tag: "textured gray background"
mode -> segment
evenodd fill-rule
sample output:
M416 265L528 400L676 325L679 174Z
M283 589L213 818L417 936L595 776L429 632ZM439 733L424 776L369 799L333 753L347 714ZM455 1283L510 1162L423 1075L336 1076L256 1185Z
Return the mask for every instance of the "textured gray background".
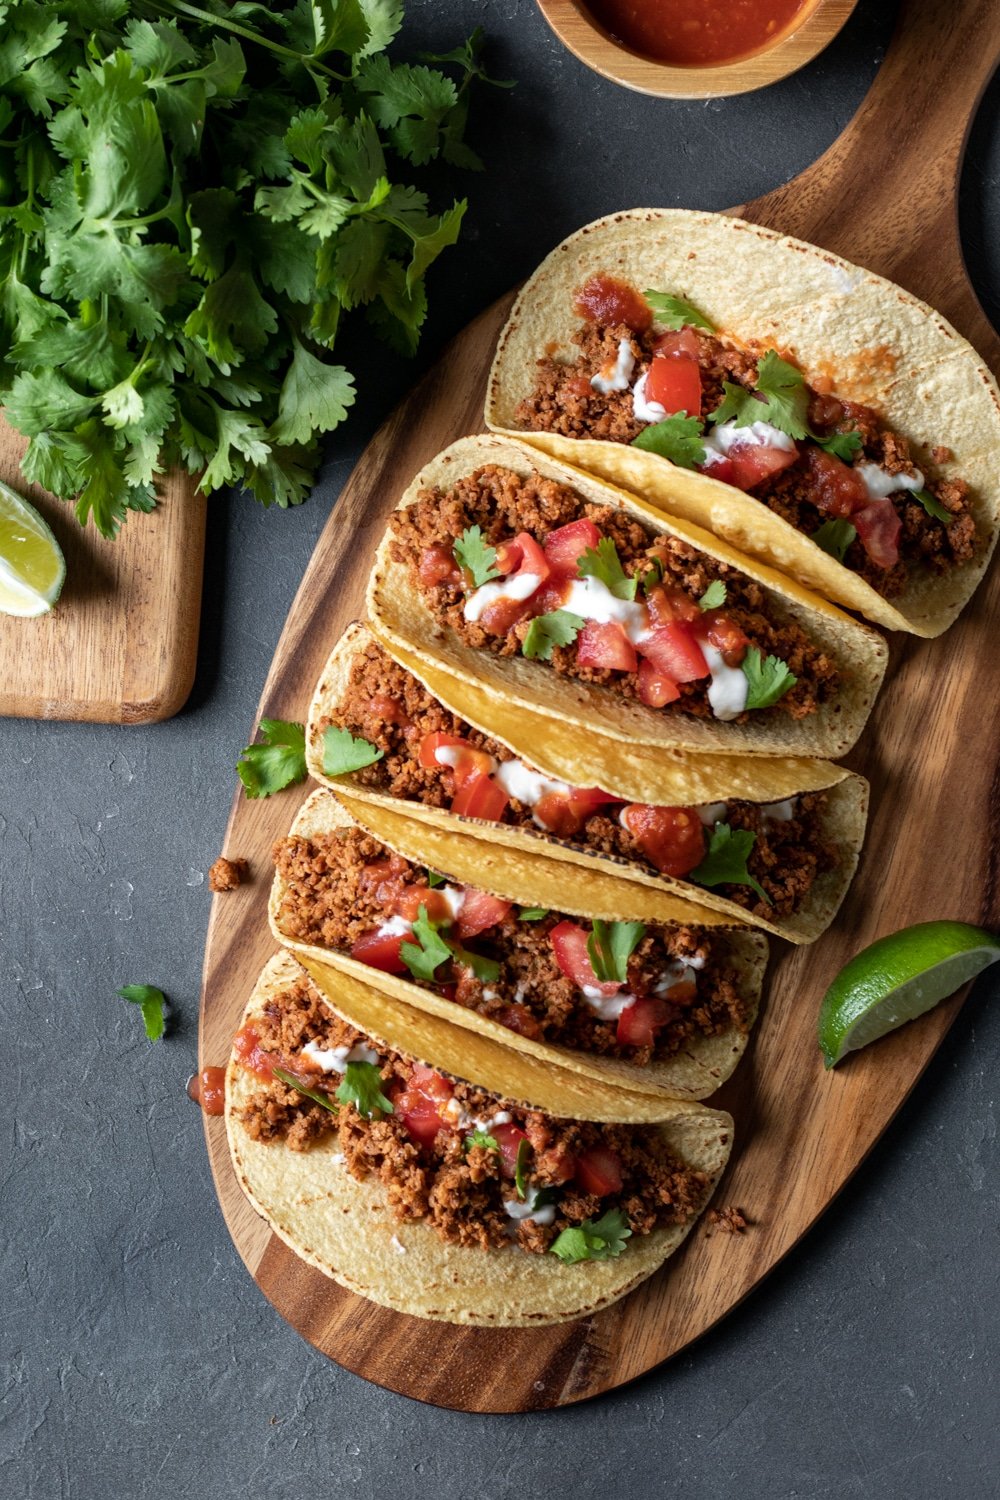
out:
M196 1054L198 984L209 899L202 874L219 850L234 784L233 760L251 730L256 702L291 599L319 532L363 443L416 374L379 351L362 351L362 398L309 503L297 512L268 514L242 499L212 503L199 675L189 706L173 723L138 730L0 721L0 1052L8 1126L2 1130L0 1496L283 1500L313 1494L461 1500L604 1494L777 1497L990 1497L996 1495L998 1235L994 1080L1000 1048L997 984L981 983L910 1104L836 1207L750 1302L674 1364L598 1404L527 1419L471 1418L428 1409L368 1386L315 1354L265 1303L232 1248L213 1194L198 1113L183 1094ZM426 366L448 336L522 275L564 234L601 212L648 202L723 209L791 177L836 137L860 100L885 49L894 7L864 0L840 39L803 74L762 94L725 102L667 104L628 94L586 72L551 37L530 0L409 0L406 36L413 46L448 46L477 20L491 33L493 71L520 80L515 93L481 93L473 132L489 170L458 185L471 199L467 233L431 281L432 318L418 364ZM963 231L976 286L996 319L1000 289L1000 144L993 87L974 130L964 184ZM171 1034L152 1050L115 989L132 980L159 983L172 997Z

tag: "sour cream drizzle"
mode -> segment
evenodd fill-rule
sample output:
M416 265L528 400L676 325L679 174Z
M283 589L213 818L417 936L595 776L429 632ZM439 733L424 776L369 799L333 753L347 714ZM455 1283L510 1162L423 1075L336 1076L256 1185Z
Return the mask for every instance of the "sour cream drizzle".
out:
M667 412L660 402L646 400L647 369L636 383L633 389L633 413L636 421L647 423L653 423L665 420Z
M526 601L542 584L541 576L522 569L503 579L485 583L471 593L466 600L463 610L464 619L473 623L478 622L487 607L500 600Z
M314 1041L309 1041L302 1049L303 1056L307 1057L325 1072L344 1073L348 1064L354 1062L363 1062L375 1065L380 1065L379 1054L372 1049L361 1044L357 1044L350 1048L343 1046L330 1049L323 1049Z
M924 476L920 470L911 475L902 473L891 474L877 464L863 463L855 466L854 472L861 478L871 498L879 499L901 490L912 492L924 488Z
M629 339L622 339L619 343L616 363L605 365L590 381L591 386L603 394L626 391L629 387L635 366L635 359Z
M795 450L795 441L787 434L764 420L738 427L734 419L713 427L704 437L707 463L718 462L720 458L727 456L734 447L740 448L761 446L790 451Z
M535 1208L540 1189L529 1187L524 1200L504 1200L503 1207L508 1217L516 1222L530 1220L542 1226L552 1225L556 1215L556 1205L552 1203Z
M745 710L749 689L749 682L741 667L731 667L726 664L719 650L706 640L699 643L711 674L711 683L708 690L708 700L715 717L721 721L733 720Z

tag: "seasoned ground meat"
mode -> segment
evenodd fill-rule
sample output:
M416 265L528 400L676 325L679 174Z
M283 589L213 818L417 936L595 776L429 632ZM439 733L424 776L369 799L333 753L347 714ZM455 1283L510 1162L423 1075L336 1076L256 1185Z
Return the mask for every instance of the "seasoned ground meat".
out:
M227 892L237 888L246 880L249 872L248 862L242 858L230 859L220 855L208 870L208 887L213 892Z
M548 356L539 361L535 390L519 405L515 417L518 426L528 431L551 431L564 436L630 444L648 425L635 419L632 389L603 393L591 386L591 377L616 360L621 340L628 340L635 362L633 386L648 368L660 333L651 329L639 334L623 324L607 326L585 321L574 339L580 355L571 363ZM923 460L924 488L953 517L947 524L932 515L904 489L888 496L902 523L898 563L888 569L875 564L858 537L848 547L843 562L887 599L902 592L914 570L946 571L970 560L980 546L965 480L934 477ZM811 432L822 440L847 431L859 433L862 445L849 462L878 464L890 474L913 474L917 468L906 439L888 429L873 409L809 388L808 422ZM741 347L701 330L686 330L695 339L702 387L702 416L712 413L723 399L723 381L755 389L758 361L767 347L752 342ZM802 532L812 536L830 515L816 504L817 493L807 454L816 445L803 439L797 463L757 484L748 492ZM939 444L928 451L931 465L948 462L952 451Z
M236 1056L262 1083L241 1111L241 1119L252 1138L302 1151L337 1131L343 1169L359 1180L378 1177L397 1221L425 1220L444 1242L497 1250L516 1245L531 1253L546 1253L563 1230L619 1210L632 1236L688 1222L701 1210L709 1186L705 1175L670 1155L653 1128L568 1121L516 1106L462 1082L447 1079L371 1042L331 1013L305 979L270 1000L264 1015L236 1036ZM354 1103L335 1099L339 1076L324 1073L301 1049L311 1042L320 1049L364 1045L378 1051L382 1094L392 1103L392 1113L375 1110L367 1117ZM443 1112L435 1138L421 1144L407 1127L417 1093L431 1089ZM503 1205L518 1202L512 1159L522 1136L521 1158L528 1203L542 1192L555 1211L517 1220ZM610 1164L621 1185L599 1195L581 1186L592 1153L607 1181ZM272 1076L275 1067L299 1077L304 1087L330 1098L330 1110Z
M487 545L498 546L527 531L540 544L548 533L584 516L612 541L626 576L644 578L657 563L665 586L682 591L695 616L699 616L697 603L710 585L721 580L727 592L720 614L744 641L732 663L738 666L749 645L786 663L798 682L771 707L742 712L736 722L748 722L753 716L775 712L801 720L837 693L840 678L835 664L763 588L740 571L638 521L622 510L583 502L572 488L534 474L527 479L492 463L456 481L449 490L425 489L415 503L391 517L393 559L406 565L432 612L451 626L470 645L504 657L521 654L534 615L560 606L546 604L544 587L520 608L513 623L466 620L463 610L469 593L459 569L427 575L426 558L448 557L457 537L477 525ZM641 697L638 673L579 664L577 641L551 651L550 665L556 673L600 684L627 698ZM662 709L709 719L716 717L708 696L710 678L706 675L679 685L680 696Z
M442 809L450 807L456 788L454 771L446 765L421 766L419 750L427 734L442 733L460 738L502 763L515 759L510 750L443 708L414 676L394 661L376 642L369 642L352 663L347 687L329 722L371 742L384 752L381 759L355 774L364 785L390 796ZM767 893L770 903L761 900L749 886L719 887L720 893L759 916L783 917L800 910L817 875L837 867L837 849L823 834L824 793L797 798L793 818L783 822L765 816L758 804L732 801L724 813L731 827L746 829L757 835L747 867ZM656 868L616 813L603 808L579 818L576 830L561 837L569 844L622 858L655 872ZM532 808L515 800L508 801L499 821L528 828L537 828ZM699 888L691 883L690 893L696 900Z
M414 981L519 1033L581 1051L621 1057L643 1064L670 1056L693 1038L748 1027L748 999L741 992L737 974L714 955L711 932L688 926L648 926L628 961L625 989L631 996L655 998L659 1017L653 1046L636 1046L617 1041L617 1019L602 1020L560 967L549 935L568 918L554 911L538 921L523 921L513 905L494 924L476 936L459 940L460 956L435 967L433 982L413 975ZM426 911L447 910L443 897L427 887L427 871L394 854L359 828L336 834L282 839L274 848L275 864L286 886L277 920L287 936L332 950L349 951L394 915L415 913L415 903L423 899ZM460 955L465 952L497 965L496 976L479 977ZM441 926L446 938L451 923Z

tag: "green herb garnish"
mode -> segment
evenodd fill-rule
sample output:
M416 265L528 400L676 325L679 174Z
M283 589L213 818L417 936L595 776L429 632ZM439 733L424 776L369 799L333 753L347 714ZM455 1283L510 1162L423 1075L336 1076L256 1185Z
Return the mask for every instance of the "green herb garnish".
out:
M412 934L418 942L403 942L400 947L400 956L414 978L433 982L436 969L453 957L452 950L439 935L438 924L429 919L425 905L420 904L417 918L412 925Z
M727 586L721 579L716 579L708 587L698 601L700 609L704 611L718 609L725 604L727 596Z
M497 556L496 548L484 542L480 526L475 525L464 530L454 545L453 551L456 562L471 578L473 587L478 587L501 576L500 571L496 566Z
M338 1105L326 1095L308 1088L295 1075L273 1066L272 1071L274 1076L282 1082L331 1112L338 1113Z
M331 725L324 730L323 747L323 769L326 774L335 777L351 773L375 763L383 758L384 752L363 738L353 736L347 729Z
M263 718L258 729L267 743L253 744L241 750L237 771L248 798L255 799L269 796L306 777L305 746L305 732L302 724Z
M567 646L573 643L585 623L584 619L575 613L565 610L557 610L532 618L524 638L522 648L524 656L531 659L551 660L553 648Z
M549 909L539 907L521 908L518 914L518 921L534 922L542 920L549 915Z
M853 430L844 433L833 433L828 437L822 438L813 433L809 433L823 450L846 462L850 462L863 446L862 438L860 432Z
M587 944L587 952L596 977L600 982L613 983L626 983L628 959L644 936L646 929L644 923L619 921L607 922L595 918Z
M638 578L626 576L622 567L614 541L610 538L602 537L596 549L588 547L578 559L578 572L580 577L593 577L604 585L615 597L625 600L634 600L639 582Z
M343 1080L336 1091L336 1099L345 1104L354 1105L358 1113L365 1119L371 1119L376 1112L390 1114L394 1112L392 1102L381 1093L381 1075L378 1065L362 1061L347 1062Z
M531 1151L531 1146L527 1139L522 1138L518 1144L515 1166L515 1186L518 1198L523 1201L527 1197L526 1178L526 1172Z
M464 1138L463 1147L466 1152L474 1147L495 1151L499 1151L499 1146L495 1138L488 1133L478 1128Z
M673 330L678 330L686 325L700 328L713 332L713 326L694 306L678 296L649 289L642 294L658 325Z
M451 951L455 961L471 970L475 977L485 984L493 983L499 978L500 968L499 962L473 952L456 943L451 945Z
M847 551L857 536L857 530L847 519L840 518L826 520L812 535L812 540L823 550L836 560L842 563Z
M427 868L427 880L430 888L436 888L442 886L446 883L445 877Z
M809 395L802 373L770 349L758 363L756 393L729 381L723 383L724 399L707 420L717 424L733 419L737 428L763 420L794 439L802 439L809 435L806 417Z
M748 870L747 861L756 841L756 835L748 830L734 830L723 821L715 825L710 838L708 851L702 861L690 874L689 879L707 887L714 887L720 884L744 885L750 887L764 900L772 904L768 895Z
M911 492L914 499L918 501L928 515L946 525L950 524L954 519L953 514L926 489L922 488Z
M597 1220L589 1220L578 1226L568 1227L561 1232L551 1246L549 1250L567 1264L574 1264L588 1260L603 1260L617 1257L626 1249L625 1241L632 1235L626 1216L621 1209L609 1211Z
M653 556L648 567L641 577L641 585L644 592L648 595L654 587L663 581L664 575L663 565L659 559Z
M784 661L774 656L763 657L761 650L757 647L749 647L741 665L748 682L747 709L757 709L771 706L796 684L798 678L791 673Z
M116 992L118 996L140 1007L146 1036L149 1041L154 1042L162 1038L165 1030L165 1013L166 997L160 989L152 985L140 984L126 986Z
M632 441L631 446L658 454L679 467L692 469L704 463L706 454L703 438L703 425L699 418L690 416L683 412L677 412L644 428Z

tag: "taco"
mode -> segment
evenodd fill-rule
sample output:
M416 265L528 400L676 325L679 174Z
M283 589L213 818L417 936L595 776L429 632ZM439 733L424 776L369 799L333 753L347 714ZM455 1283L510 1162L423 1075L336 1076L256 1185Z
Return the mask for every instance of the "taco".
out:
M697 527L667 519L630 495L547 460L523 445L488 436L459 440L419 474L394 512L368 584L368 610L375 632L413 655L553 721L565 732L590 732L677 751L740 755L841 755L854 745L885 673L886 650L883 638L759 563L751 563Z
M582 1095L575 1079L429 1016L398 1006L342 974L309 966L313 981L285 954L272 958L253 989L226 1074L226 1125L234 1171L252 1205L299 1257L353 1292L399 1312L453 1323L501 1326L541 1325L588 1316L624 1295L657 1270L679 1246L714 1189L731 1151L732 1119L723 1113L680 1102L659 1101L618 1091Z
M524 1052L605 1083L696 1100L713 1093L737 1065L756 1014L767 957L767 941L759 933L698 926L696 907L681 921L668 925L631 920L627 886L616 919L600 921L493 895L487 866L475 885L460 883L411 859L353 822L330 791L321 790L308 797L286 838L274 844L275 875L269 909L272 932L291 951L346 972L389 995Z
M935 637L955 619L981 579L995 545L1000 494L995 455L1000 442L1000 390L973 348L935 312L891 283L813 246L723 215L677 210L635 210L591 223L558 246L523 287L502 334L489 382L485 419L492 429L523 437L549 454L631 490L671 516L693 521L824 595L890 629Z
M311 774L335 790L354 819L408 857L523 904L657 922L747 922L796 942L813 941L832 921L856 869L865 827L869 789L863 778L824 761L718 758L707 769L701 757L674 759L654 750L643 759L613 740L595 762L595 736L562 733L546 739L540 717L516 713L493 693L482 703L476 689L393 648L408 664L394 658L363 625L352 625L333 649L316 690L307 725L307 760Z

